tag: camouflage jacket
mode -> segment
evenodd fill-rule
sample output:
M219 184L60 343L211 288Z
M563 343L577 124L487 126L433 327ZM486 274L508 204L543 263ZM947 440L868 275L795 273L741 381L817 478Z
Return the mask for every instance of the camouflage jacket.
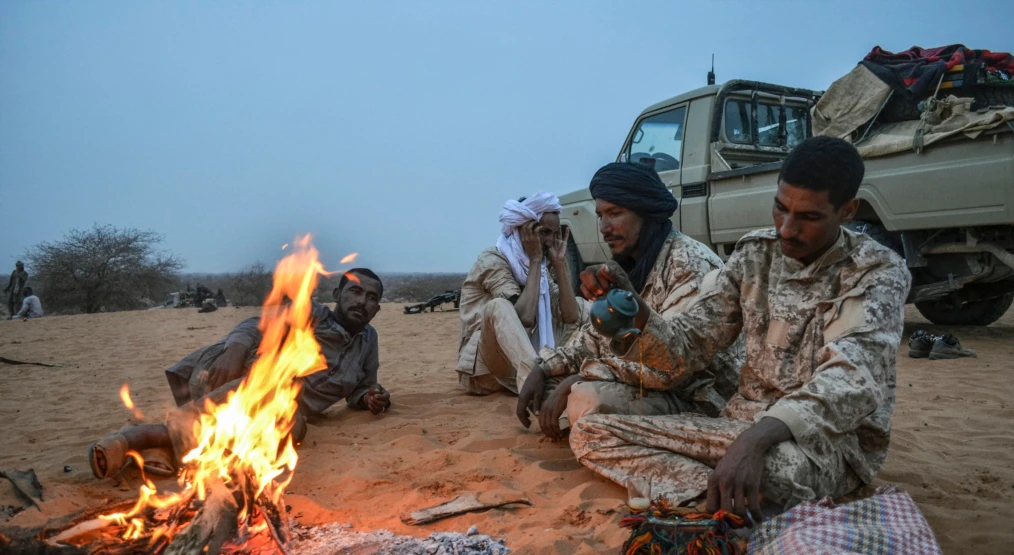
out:
M709 394L704 387L712 383L722 398L715 404L719 412L729 397L736 391L739 381L739 368L744 358L742 342L736 342L728 349L720 349L706 373L695 375L691 380L683 380L672 372L653 369L644 370L642 361L630 361L614 355L610 347L610 340L598 334L590 324L586 324L564 345L553 350L543 348L540 354L548 375L563 376L578 373L588 380L618 381L652 390L679 389L679 396L689 402L702 403ZM702 280L710 273L717 273L723 265L719 257L705 245L674 230L666 240L640 294L655 315L663 319L671 318L686 311L697 300Z
M896 356L903 330L904 303L912 280L903 260L897 254L864 235L842 230L838 240L820 259L808 265L783 256L774 230L759 230L744 237L722 271L706 280L699 301L687 312L671 320L652 314L639 341L625 356L629 361L642 359L654 369L673 369L670 378L677 381L705 368L714 353L729 346L742 331L746 339L747 359L741 370L740 391L728 402L723 415L752 423L766 416L782 420L790 429L797 443L815 462L839 452L864 482L872 481L886 457L890 435L890 419L895 402Z

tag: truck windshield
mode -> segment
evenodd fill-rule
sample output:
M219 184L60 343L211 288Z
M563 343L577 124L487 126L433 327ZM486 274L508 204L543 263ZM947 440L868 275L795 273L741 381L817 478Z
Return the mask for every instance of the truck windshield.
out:
M654 115L641 120L632 138L631 143L627 151L627 160L637 163L646 158L654 159L654 169L659 172L678 170L680 166L686 107L682 106L673 110Z

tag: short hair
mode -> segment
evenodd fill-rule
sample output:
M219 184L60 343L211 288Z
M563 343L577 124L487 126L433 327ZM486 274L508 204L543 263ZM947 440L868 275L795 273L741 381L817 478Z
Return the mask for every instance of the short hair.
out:
M25 287L24 286L23 291L24 296L29 296L33 294L33 291L31 287Z
M826 136L818 136L809 138L799 143L788 155L781 167L778 180L790 185L815 191L827 191L830 200L836 210L855 197L864 177L865 170L863 161L855 147L842 139Z
M346 285L350 280L349 275L354 274L376 280L380 286L380 295L383 296L383 291L384 289L382 281L378 275L370 269L364 268L353 268L343 273L340 279L337 289L338 292L343 291Z

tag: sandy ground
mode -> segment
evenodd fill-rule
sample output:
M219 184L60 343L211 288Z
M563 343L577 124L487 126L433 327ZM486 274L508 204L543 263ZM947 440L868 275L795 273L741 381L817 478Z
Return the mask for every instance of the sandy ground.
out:
M300 523L350 522L358 530L382 528L423 537L434 531L465 531L474 523L482 533L504 538L517 553L615 553L626 535L617 525L625 492L576 463L566 444L546 442L538 433L522 429L515 417L512 396L469 397L458 390L454 368L459 320L456 312L404 316L399 306L385 305L375 322L381 336L381 381L392 393L394 406L380 417L338 406L310 428L287 499ZM257 309L227 309L204 315L188 309L54 317L28 322L0 321L0 357L62 364L60 368L0 365L0 469L35 469L45 489L44 511L28 508L0 526L34 526L80 509L135 496L137 473L124 472L119 479L99 481L92 478L85 456L89 444L125 424L138 421L121 404L117 391L127 382L146 422L159 422L173 406L163 369L194 349L218 339ZM1005 552L1014 541L1014 528L1007 522L1014 506L1014 394L1014 311L991 327L954 330L966 346L980 350L980 358L938 362L898 358L898 398L891 451L879 482L903 484L924 511L946 553ZM524 491L535 505L466 515L419 527L404 526L397 516L402 512L433 505L468 491ZM910 309L906 333L922 327L939 333ZM17 503L8 483L0 483L0 507Z

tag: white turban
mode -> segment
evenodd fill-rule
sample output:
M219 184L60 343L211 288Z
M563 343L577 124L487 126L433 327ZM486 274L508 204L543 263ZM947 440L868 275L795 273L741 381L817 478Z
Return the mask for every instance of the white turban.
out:
M558 213L563 210L558 198L551 193L540 191L522 201L508 200L499 216L502 227L502 232L496 243L497 249L507 258L515 278L523 287L526 283L529 271L529 261L520 238L519 227L529 222L539 221L544 214L552 212ZM556 348L553 332L551 304L547 264L544 256L542 266L538 312L538 333L532 337L532 344L537 352L543 347Z

